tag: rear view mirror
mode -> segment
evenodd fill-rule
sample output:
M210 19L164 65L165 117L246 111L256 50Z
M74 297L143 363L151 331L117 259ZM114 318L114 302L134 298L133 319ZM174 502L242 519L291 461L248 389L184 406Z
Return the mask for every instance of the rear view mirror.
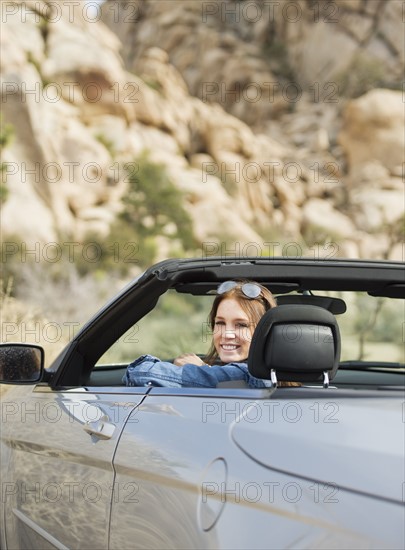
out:
M44 362L44 351L42 347L34 345L22 344L0 344L0 383L18 384L23 383L28 384L40 381L43 372Z
M277 305L293 304L312 305L321 307L329 311L335 315L341 314L346 312L346 304L343 299L338 298L319 295L299 295L289 295L277 296Z

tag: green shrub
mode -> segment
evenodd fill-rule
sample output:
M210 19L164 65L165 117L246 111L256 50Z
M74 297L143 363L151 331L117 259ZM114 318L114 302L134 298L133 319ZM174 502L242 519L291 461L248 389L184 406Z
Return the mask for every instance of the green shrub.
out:
M114 273L120 276L126 277L130 276L134 267L145 268L153 263L157 253L156 243L150 238L142 239L129 224L119 219L112 225L109 237L101 239L100 236L89 233L80 244L83 251L86 250L86 254L77 254L77 258L75 262L76 267L80 276L83 276L91 272L95 276L103 277L107 272L111 277Z
M384 85L384 77L385 71L383 62L377 59L373 59L362 53L358 53L353 58L348 68L337 76L336 80L338 84L340 95L350 98L356 98L377 87Z
M107 150L113 159L116 153L114 145L114 142L108 138L108 137L101 133L99 133L95 135L95 139L101 143Z
M123 199L124 209L120 216L121 220L130 225L133 231L142 241L152 237L164 235L175 243L179 242L185 250L193 249L197 244L194 236L191 217L183 206L183 194L172 182L163 164L156 163L150 160L148 153L144 152L136 161L136 170L132 170L129 176L129 186L127 194Z
M106 272L126 277L134 273L134 267L143 269L153 264L159 251L157 237L164 236L169 242L169 256L182 256L192 251L196 246L191 219L183 205L183 194L172 183L163 165L151 161L146 152L135 161L126 164L132 168L128 173L128 190L123 199L123 210L111 227L110 233L107 238L100 239L98 235L88 234L79 245L87 251L88 256L94 255L95 262L78 255L76 267L80 276L90 273L102 277Z
M288 50L286 45L282 42L270 39L265 41L262 48L262 55L268 64L272 72L276 75L288 81L294 82L296 79L288 58Z

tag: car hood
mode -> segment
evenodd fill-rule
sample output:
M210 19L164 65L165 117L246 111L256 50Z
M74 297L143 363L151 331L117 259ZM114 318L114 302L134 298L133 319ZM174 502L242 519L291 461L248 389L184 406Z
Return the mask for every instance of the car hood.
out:
M405 431L403 415L403 400L399 398L387 398L315 399L289 401L275 398L270 400L251 402L244 407L242 415L234 421L231 427L231 437L238 447L251 458L265 467L298 477L335 485L341 490L349 490L402 503L402 490L405 473L404 465Z

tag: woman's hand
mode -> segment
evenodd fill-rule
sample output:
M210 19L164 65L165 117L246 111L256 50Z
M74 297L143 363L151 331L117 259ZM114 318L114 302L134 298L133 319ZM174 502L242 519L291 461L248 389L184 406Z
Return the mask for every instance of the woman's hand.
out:
M186 364L191 364L199 366L201 366L207 364L203 362L201 358L194 354L190 353L185 353L174 359L173 364L180 367L185 365Z

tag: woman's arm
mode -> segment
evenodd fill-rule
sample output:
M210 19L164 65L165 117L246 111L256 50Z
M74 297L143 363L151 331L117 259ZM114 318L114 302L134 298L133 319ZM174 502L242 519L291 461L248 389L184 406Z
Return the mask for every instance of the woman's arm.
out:
M205 365L198 366L194 364L186 364L180 368L172 363L163 361L151 355L145 355L140 357L128 366L123 382L128 386L144 386L149 385L153 386L174 387L196 387L215 388L219 382L223 382L237 380L245 380L251 388L263 388L271 386L270 380L263 380L252 377L248 371L247 363L231 363L223 366L215 365L211 366Z

